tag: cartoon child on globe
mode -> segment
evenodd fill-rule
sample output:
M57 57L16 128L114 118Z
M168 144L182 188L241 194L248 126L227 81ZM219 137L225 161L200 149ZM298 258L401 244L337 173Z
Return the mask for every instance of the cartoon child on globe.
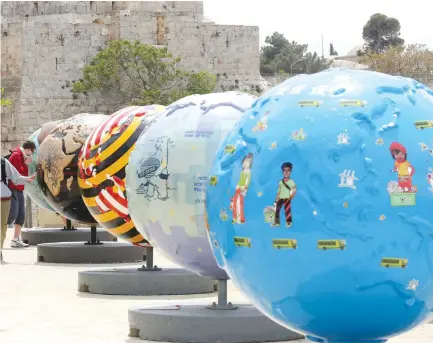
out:
M389 148L392 156L395 161L394 166L393 172L397 172L398 176L398 188L403 192L417 192L416 187L412 185L412 178L415 172L414 167L408 162L407 157L407 151L405 147L401 144L397 142L393 142Z
M233 218L232 222L238 224L245 224L244 207L244 199L247 193L248 187L250 183L251 179L251 169L253 161L253 154L249 152L242 161L242 168L239 180L236 189L235 193L231 200L230 209L232 210L232 214Z
M293 166L291 162L285 162L280 166L284 177L279 182L277 194L276 199L274 204L275 210L275 218L274 222L271 226L280 226L280 213L283 206L286 222L286 227L291 227L292 225L291 200L295 197L296 193L296 185L294 181L290 178Z

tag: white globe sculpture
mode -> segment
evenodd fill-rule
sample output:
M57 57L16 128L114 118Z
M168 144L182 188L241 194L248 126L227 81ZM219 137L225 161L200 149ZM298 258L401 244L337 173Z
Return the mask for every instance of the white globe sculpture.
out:
M255 100L254 96L237 92L226 92L213 94L188 96L173 103L159 117L138 139L135 150L131 153L129 164L126 169L126 177L128 205L131 217L138 231L170 259L199 275L216 279L227 279L226 273L217 266L207 237L204 211L205 185L208 181L209 171L219 145L241 116Z

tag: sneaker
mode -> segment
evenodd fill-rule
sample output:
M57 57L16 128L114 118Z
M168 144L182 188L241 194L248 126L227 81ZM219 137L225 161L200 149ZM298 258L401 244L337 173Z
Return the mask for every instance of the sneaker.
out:
M12 239L11 243L11 247L14 248L22 248L29 247L29 245L23 242L19 239Z

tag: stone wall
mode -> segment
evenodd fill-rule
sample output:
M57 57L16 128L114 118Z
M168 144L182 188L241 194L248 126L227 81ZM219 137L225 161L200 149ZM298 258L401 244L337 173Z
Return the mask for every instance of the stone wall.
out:
M170 51L183 57L181 61L181 66L186 69L191 70L208 70L216 75L220 84L227 87L232 86L242 90L250 85L258 85L260 82L260 76L258 72L260 65L260 60L258 44L259 38L259 32L258 27L253 27L218 25L211 23L191 23L169 22L168 27L167 42Z
M74 99L70 90L72 82L80 78L85 64L112 39L137 39L146 44L165 46L175 55L181 57L180 67L190 71L206 70L216 74L218 81L218 90L237 89L241 90L254 89L260 84L259 63L259 27L232 26L218 25L212 22L203 22L203 3L199 1L172 2L143 1L125 2L121 1L21 2L3 1L1 5L2 17L2 85L6 91L6 96L13 100L13 105L4 111L1 118L2 152L24 140L42 124L48 121L68 117L79 112L108 113L118 109L108 109L101 98L84 98Z
M12 99L13 105L4 112L1 119L2 133L2 154L6 150L19 144L45 122L69 117L80 112L108 112L99 99L73 99L70 89L71 81L79 78L83 67L98 51L104 47L109 31L106 26L92 23L87 24L73 24L54 16L47 16L45 22L29 20L20 23L7 23L2 28L2 32L8 32L7 36L12 42L2 40L2 46L6 46L6 50L13 49L13 54L7 52L4 61L2 55L2 67L5 66L6 79L2 79L2 85L5 89L6 96Z
M12 148L18 145L21 138L21 124L20 126L21 117L17 114L21 113L20 104L22 81L22 35L23 29L21 23L2 24L1 29L2 34L1 45L1 87L5 89L5 93L6 97L12 100L12 105L1 109L1 131L2 153L7 150L4 142L8 142L8 148Z

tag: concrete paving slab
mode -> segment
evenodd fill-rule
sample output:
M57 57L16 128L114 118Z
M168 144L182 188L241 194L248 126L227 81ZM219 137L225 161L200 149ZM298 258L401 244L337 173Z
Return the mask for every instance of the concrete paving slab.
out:
M283 341L293 341L304 337L289 330L272 321L251 305L239 305L236 309L214 310L201 305L177 305L173 306L135 308L129 310L130 335L146 340L157 341L211 343L274 342Z
M185 269L179 268L166 268L156 271L143 271L138 268L112 268L106 269L82 271L78 273L78 290L82 292L87 292L95 294L120 295L179 295L194 294L211 293L215 291L217 287L217 281L207 278L201 277Z
M22 229L21 238L25 244L26 243L30 245L36 245L44 243L69 242L84 242L90 240L90 228L78 228L74 230L66 230L58 228L33 228L29 229ZM102 241L117 241L117 238L109 233L109 232L99 227L97 230L98 239Z
M37 244L37 262L62 263L113 263L134 262L143 260L143 257L146 253L146 249L139 246L132 245L131 243L105 241L100 244L90 245L83 242L62 242Z

